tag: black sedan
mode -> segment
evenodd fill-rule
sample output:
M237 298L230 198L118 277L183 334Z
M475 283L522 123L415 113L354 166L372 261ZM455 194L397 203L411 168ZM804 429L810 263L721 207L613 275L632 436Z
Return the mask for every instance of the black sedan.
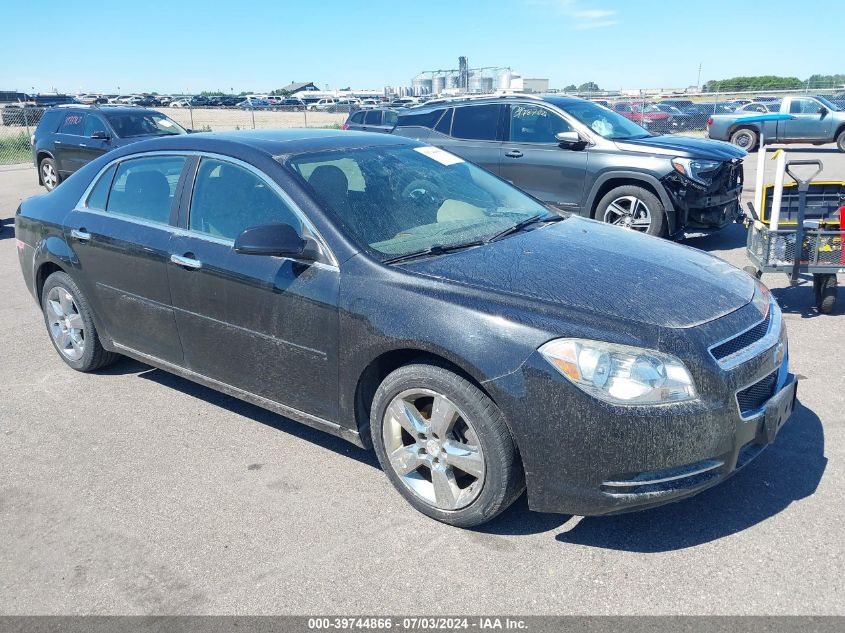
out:
M562 218L499 178L442 150L390 135L322 130L286 130L176 136L140 142L117 150L85 166L52 193L24 201L16 214L17 249L25 282L42 308L47 332L60 357L73 369L92 372L124 354L374 449L390 481L414 507L436 519L461 527L482 524L506 508L527 487L531 509L589 515L645 508L692 495L725 479L770 444L793 409L797 383L788 370L786 335L778 305L759 281L710 255L655 238L578 217Z

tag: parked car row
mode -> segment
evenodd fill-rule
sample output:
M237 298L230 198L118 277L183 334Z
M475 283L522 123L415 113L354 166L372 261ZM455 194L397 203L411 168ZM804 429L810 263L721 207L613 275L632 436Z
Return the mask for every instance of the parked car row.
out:
M397 110L379 109L351 114L344 129L388 132L420 140L472 162L509 181L541 201L566 212L575 213L653 235L676 236L717 230L740 218L739 200L743 183L742 160L746 152L729 145L692 137L656 135L623 114L583 99L553 95L544 97L508 96L433 101L422 106ZM652 121L665 121L665 113L657 110Z
M624 100L620 101L594 100L593 101L641 125L650 131L662 134L680 131L705 129L708 118L714 114L728 114L743 105L735 101L707 102L694 102L688 99L665 99L655 102L640 100Z

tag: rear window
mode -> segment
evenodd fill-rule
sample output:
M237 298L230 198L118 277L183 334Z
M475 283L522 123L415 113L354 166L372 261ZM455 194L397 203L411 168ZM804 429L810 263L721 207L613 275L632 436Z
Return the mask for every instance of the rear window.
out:
M382 111L378 110L371 110L366 113L365 119L365 123L371 125L381 125L382 121Z
M451 135L456 138L475 140L496 140L497 136L498 124L500 109L500 105L480 105L476 106L468 106L456 108L453 119Z
M59 129L59 133L74 135L82 135L85 115L83 114L70 112L65 115Z
M444 112L443 108L431 111L420 113L413 113L403 114L398 117L400 127L417 127L434 128L440 118Z
M63 112L56 110L51 110L47 109L44 113L36 129L36 135L42 132L47 133L56 131L62 119Z

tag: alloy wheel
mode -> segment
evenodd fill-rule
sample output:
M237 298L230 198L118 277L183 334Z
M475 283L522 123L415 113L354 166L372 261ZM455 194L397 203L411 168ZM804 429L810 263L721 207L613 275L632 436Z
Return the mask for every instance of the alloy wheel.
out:
M635 196L623 196L612 201L604 212L603 220L608 223L642 232L648 232L651 225L651 212L647 204Z
M427 389L405 390L394 397L384 412L382 434L385 451L391 466L403 484L414 494L430 505L441 510L458 510L471 504L482 491L486 470L483 450L471 423L455 404L443 395Z
M47 298L48 321L50 333L58 350L70 360L75 361L80 359L84 355L85 343L84 324L77 305L72 296L65 288L58 286L51 289Z
M51 162L44 161L41 165L42 182L48 190L52 190L57 185L57 175Z

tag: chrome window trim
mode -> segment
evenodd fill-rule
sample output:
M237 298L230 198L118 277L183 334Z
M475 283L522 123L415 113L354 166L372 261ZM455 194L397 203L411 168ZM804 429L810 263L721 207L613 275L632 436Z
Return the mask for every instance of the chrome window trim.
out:
M765 321L766 315L749 327L726 338L708 347L708 351L712 357L723 370L730 370L740 365L770 349L779 343L782 326L782 312L774 299L770 297L769 306L770 321L766 334L757 341L733 354L717 360L712 350L723 344L743 335Z
M110 217L118 217L126 221L156 228L165 228L177 234L184 235L230 246L234 244L234 240L219 238L197 231L180 228L168 223L164 224L151 222L132 217L87 207L87 202L91 192L102 176L111 166L126 160L158 156L208 157L241 166L257 176L279 195L320 246L321 253L329 259L329 263L317 262L312 263L339 270L338 260L320 233L302 210L282 188L258 168L242 160L218 153L194 150L179 151L173 150L159 150L128 155L113 159L103 166L86 188L71 212L82 211Z

